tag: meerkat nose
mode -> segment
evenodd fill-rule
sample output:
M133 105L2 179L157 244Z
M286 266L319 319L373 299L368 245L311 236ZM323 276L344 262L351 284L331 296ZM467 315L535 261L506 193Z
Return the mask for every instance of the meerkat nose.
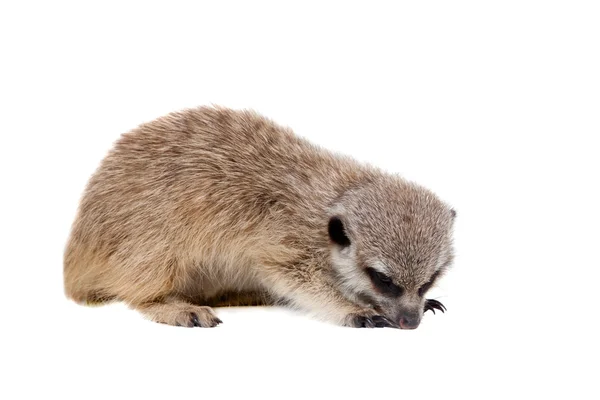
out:
M399 324L402 330L403 329L413 329L417 328L419 324L419 320L418 317L410 315L405 315L400 318Z

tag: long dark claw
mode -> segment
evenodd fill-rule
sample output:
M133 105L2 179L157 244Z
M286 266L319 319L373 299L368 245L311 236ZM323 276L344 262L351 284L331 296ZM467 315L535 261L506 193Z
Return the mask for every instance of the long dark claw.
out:
M191 313L191 318L192 326L200 327L202 326L199 321L198 317L196 313Z
M381 315L368 316L360 315L355 315L351 320L350 326L354 327L363 328L378 328L387 327L396 328L400 328L399 325L386 317Z
M378 315L375 316L371 318L375 324L375 327L385 327L396 328L400 328L398 324L395 323L391 320L384 316Z
M430 310L435 314L435 309L442 311L443 313L446 311L446 307L440 302L437 300L431 299L427 299L425 303L424 309L424 313Z
M370 317L358 315L356 316L355 316L352 322L353 326L359 328L373 328L375 325L373 321Z

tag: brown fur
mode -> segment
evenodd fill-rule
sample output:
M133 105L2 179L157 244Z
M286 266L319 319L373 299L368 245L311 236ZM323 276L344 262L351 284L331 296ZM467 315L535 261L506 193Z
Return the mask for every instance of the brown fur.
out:
M65 253L64 276L67 295L79 303L116 299L127 303L153 320L176 325L214 326L219 322L208 304L223 304L215 300L224 294L259 293L274 301L284 301L338 323L347 325L357 315L375 316L374 305L361 304L353 294L354 288L366 284L341 281L336 264L384 262L400 283L409 288L423 284L439 265L451 259L450 232L452 218L449 209L430 192L397 177L320 148L253 112L205 107L174 113L143 125L121 137L91 179L83 196ZM339 247L328 237L327 224L332 215L341 215L353 245L340 260ZM419 262L408 265L406 257Z

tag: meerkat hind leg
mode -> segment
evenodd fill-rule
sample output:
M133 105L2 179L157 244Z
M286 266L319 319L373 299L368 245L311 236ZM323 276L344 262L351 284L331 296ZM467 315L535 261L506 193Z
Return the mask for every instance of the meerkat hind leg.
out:
M171 300L169 301L144 303L133 307L147 318L153 321L175 326L194 327L215 327L222 322L216 315L211 307L196 305L179 300Z

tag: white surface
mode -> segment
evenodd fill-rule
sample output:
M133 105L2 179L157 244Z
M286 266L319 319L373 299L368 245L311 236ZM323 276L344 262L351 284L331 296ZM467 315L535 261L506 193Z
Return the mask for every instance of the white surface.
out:
M600 130L600 15L597 2L540 1L460 2L363 3L303 3L292 6L276 3L127 3L17 3L0 5L0 156L2 228L0 398L34 398L444 398L598 398L598 314L595 295L599 280L598 137ZM445 315L428 314L417 331L342 329L279 309L221 310L223 325L213 330L174 328L151 323L121 305L86 309L65 300L62 293L62 252L77 203L88 177L119 134L172 110L208 103L254 108L316 142L405 175L433 189L458 210L455 267L434 294L449 307Z

